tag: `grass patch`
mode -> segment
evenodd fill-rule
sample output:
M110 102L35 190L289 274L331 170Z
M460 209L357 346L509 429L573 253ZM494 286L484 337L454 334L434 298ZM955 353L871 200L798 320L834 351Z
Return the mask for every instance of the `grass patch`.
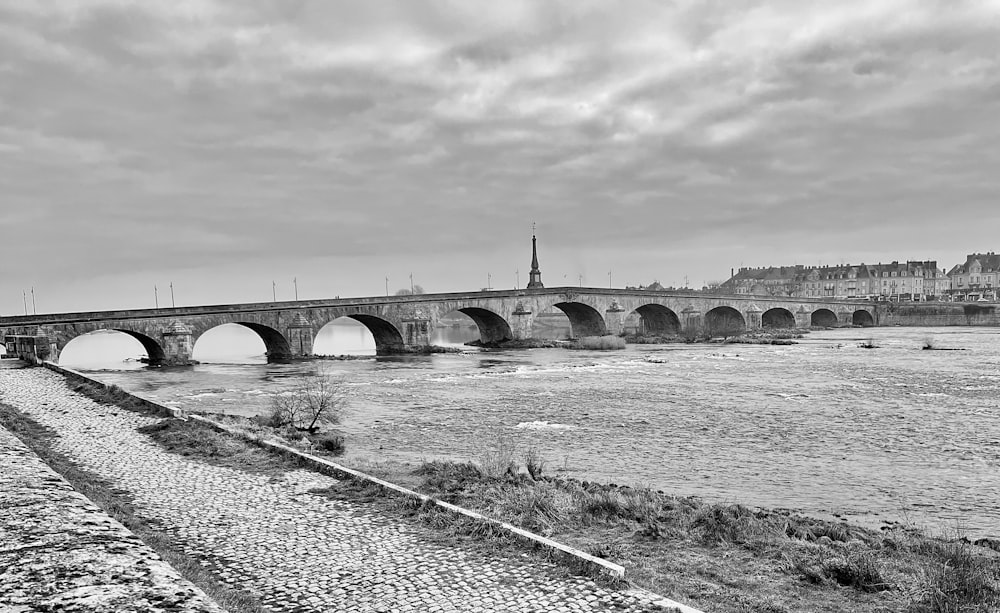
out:
M52 442L58 435L14 408L0 403L0 424L20 439L50 467L97 506L132 532L180 574L207 594L222 607L232 613L262 613L266 611L255 596L246 591L231 588L216 579L210 571L202 566L201 561L185 554L180 544L144 519L136 515L131 496L97 475L79 467L66 456L53 448Z
M648 489L596 484L570 479L531 476L520 471L493 475L473 463L427 462L413 471L423 479L417 490L542 534L626 566L629 581L707 610L724 612L801 610L801 602L811 602L817 611L895 611L913 613L984 613L1000 610L1000 554L986 547L931 537L914 530L875 531L851 525L739 505L706 503L696 498L672 496Z
M215 429L201 422L177 419L165 419L159 422L139 428L138 432L145 434L169 452L188 457L192 457L211 464L271 476L276 476L299 467L299 462L285 456L269 453L254 443Z
M127 392L116 385L106 386L90 381L70 376L66 378L67 385L71 391L81 394L101 404L118 407L130 411L143 414L164 417L171 416L169 412L158 406L147 402Z

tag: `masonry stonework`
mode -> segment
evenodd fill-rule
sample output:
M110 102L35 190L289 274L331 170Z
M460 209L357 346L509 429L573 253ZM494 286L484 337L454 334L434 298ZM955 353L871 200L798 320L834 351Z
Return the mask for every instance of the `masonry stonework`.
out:
M856 313L863 310L875 324L880 321L879 305L860 301L822 301L754 296L728 296L683 292L582 288L544 288L536 289L368 298L283 302L7 317L0 318L0 331L10 352L55 361L70 339L99 330L116 330L128 334L142 343L152 364L188 364L199 336L221 324L240 324L259 334L272 361L312 355L315 336L324 325L345 316L364 324L373 334L378 354L386 354L430 345L431 332L443 316L455 311L466 313L477 324L483 343L531 339L533 319L540 313L557 309L568 315L574 337L624 333L626 318L637 312L649 333L680 333L687 335L713 335L712 322L726 321L728 326L751 331L763 327L762 312L783 312L779 320L793 320L802 327L815 322L817 312L830 312L832 325L852 325ZM32 343L22 342L27 337L36 338Z

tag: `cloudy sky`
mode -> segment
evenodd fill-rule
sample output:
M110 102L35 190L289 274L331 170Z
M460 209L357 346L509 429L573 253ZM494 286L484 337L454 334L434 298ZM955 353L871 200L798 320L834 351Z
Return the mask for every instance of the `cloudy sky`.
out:
M154 284L164 305L173 282L178 305L269 300L275 280L279 299L291 299L294 276L302 298L379 295L409 285L409 274L428 291L458 291L526 283L534 221L545 284L608 286L660 281L671 286L726 279L731 267L934 258L948 268L970 252L1000 249L1000 0L725 1L537 2L275 0L136 2L117 0L0 1L0 314L23 313L22 291L35 287L38 312L152 306Z

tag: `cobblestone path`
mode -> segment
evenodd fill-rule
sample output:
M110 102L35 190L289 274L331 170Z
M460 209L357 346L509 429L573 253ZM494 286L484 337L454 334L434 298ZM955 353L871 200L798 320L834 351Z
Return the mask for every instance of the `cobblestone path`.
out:
M54 448L132 495L138 515L155 523L184 545L189 555L202 559L228 585L254 593L269 609L277 611L367 612L384 611L482 612L637 611L659 610L646 592L612 592L583 577L570 577L552 565L529 558L501 557L435 543L427 529L395 520L360 504L337 501L309 493L309 489L330 487L335 479L302 469L271 477L202 463L165 452L136 429L159 420L100 404L69 390L62 376L40 368L0 371L0 401L16 407L59 434Z
M181 577L133 534L76 491L18 439L0 426L0 611L7 613L26 613L32 611L81 611L107 613L131 612L222 613L220 609L199 590Z

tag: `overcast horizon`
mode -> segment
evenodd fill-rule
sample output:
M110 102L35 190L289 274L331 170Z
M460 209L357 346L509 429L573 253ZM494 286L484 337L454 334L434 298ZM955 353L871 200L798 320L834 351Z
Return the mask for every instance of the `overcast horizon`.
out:
M933 260L947 270L974 252L998 251L1000 170L1000 1L774 2L737 6L723 2L389 2L377 4L315 1L134 3L110 0L0 1L0 263L0 315L20 315L33 286L38 313L148 307L169 305L172 282L178 306L263 301L293 299L293 277L302 299L380 295L416 284L433 293L527 284L534 222L544 284L602 287L659 283L693 288L728 278L733 267Z

